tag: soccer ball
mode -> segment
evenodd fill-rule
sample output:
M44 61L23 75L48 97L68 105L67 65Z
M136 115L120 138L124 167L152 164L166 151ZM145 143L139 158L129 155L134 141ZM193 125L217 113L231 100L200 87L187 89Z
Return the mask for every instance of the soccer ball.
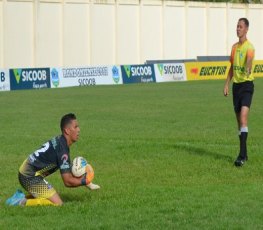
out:
M94 171L91 165L87 163L86 159L82 157L75 157L72 163L72 167L71 169L73 176L77 177L81 177L82 176L86 173L87 174L86 177L90 183L94 178Z
M88 164L85 158L79 156L75 158L74 157L72 164L72 169L71 167L72 174L76 177L80 177L84 174L86 173L86 167Z

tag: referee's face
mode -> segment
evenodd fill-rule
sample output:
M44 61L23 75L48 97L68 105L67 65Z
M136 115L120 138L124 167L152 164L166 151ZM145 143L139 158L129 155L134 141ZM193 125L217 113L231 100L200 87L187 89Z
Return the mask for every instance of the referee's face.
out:
M248 28L243 20L239 20L237 25L237 29L236 30L238 38L242 38L246 37L246 36L248 29Z

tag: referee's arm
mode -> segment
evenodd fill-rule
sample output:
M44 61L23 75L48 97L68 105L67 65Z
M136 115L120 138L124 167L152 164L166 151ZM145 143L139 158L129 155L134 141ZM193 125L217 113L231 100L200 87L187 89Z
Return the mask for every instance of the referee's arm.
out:
M224 91L224 96L228 96L229 94L229 85L233 76L233 66L232 63L227 77L225 82Z

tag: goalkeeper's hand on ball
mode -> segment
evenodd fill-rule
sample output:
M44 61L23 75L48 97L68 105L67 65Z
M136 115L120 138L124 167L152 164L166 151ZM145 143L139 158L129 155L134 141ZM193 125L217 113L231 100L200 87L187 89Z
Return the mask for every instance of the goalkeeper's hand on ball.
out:
M84 176L85 182L87 187L91 190L95 190L100 189L100 186L92 183L93 182L91 182L94 177L94 173L92 176L90 173L86 173Z
M100 189L100 186L92 183L90 183L86 185L90 190L95 190Z
M83 177L82 180L82 184L87 186L90 190L95 190L100 189L100 186L95 184L91 183L94 178L94 171L91 165L87 164L86 167L86 172Z
M82 178L82 185L86 185L90 184L94 177L94 171L91 165L87 164L86 167L85 171L86 171Z

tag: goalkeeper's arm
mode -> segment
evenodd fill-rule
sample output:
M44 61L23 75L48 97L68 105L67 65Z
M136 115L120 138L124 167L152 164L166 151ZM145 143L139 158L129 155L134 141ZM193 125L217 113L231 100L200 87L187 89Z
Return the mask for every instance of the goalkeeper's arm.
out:
M85 173L83 177L76 177L75 178L71 172L70 172L64 172L66 173L62 173L61 176L65 186L68 187L75 187L82 186L83 184L83 179L84 177L85 181L85 183L88 183L84 185L86 185L91 182L85 179L85 177L86 179L86 175Z

